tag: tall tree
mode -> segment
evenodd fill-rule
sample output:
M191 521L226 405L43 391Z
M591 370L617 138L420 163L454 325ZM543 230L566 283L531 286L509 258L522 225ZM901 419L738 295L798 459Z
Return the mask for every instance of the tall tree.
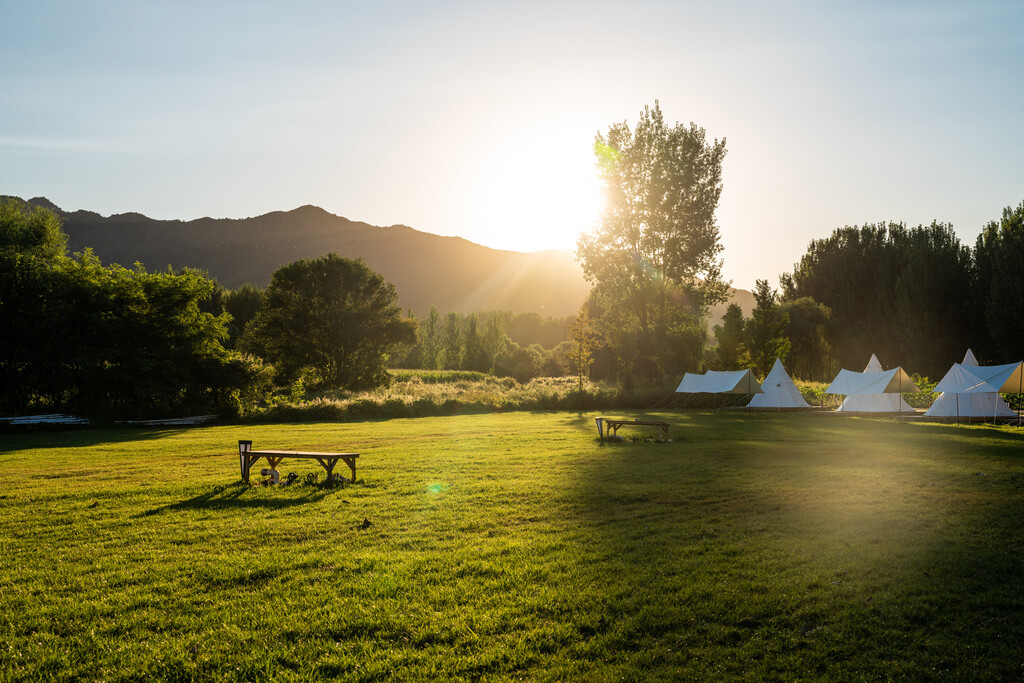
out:
M441 352L444 360L443 367L448 370L457 370L462 368L462 364L465 353L465 343L462 329L461 316L455 312L449 312L443 320L440 335Z
M934 222L930 226L907 230L903 267L896 282L895 301L899 324L895 335L900 341L900 364L920 374L937 379L947 371L952 362L960 360L968 347L985 344L984 328L973 326L971 288L973 264L969 247L961 244L951 225Z
M734 370L745 367L746 350L745 343L745 321L741 307L734 303L730 303L722 317L722 324L714 326L713 333L718 343L716 355L718 365L724 370Z
M594 288L592 296L600 300L600 325L619 360L621 374L636 374L653 379L668 371L674 372L701 363L706 335L703 323L710 305L725 300L728 285L721 279L720 238L714 216L722 189L722 161L726 153L725 140L708 142L703 127L666 124L657 101L652 109L645 107L634 131L626 122L614 125L595 139L595 152L605 191L605 206L599 226L593 233L581 236L576 254Z
M991 361L1014 362L1024 357L1024 316L1021 312L1021 303L1024 299L1024 231L1024 200L1016 207L1005 207L999 221L990 221L976 240L975 259L977 266L974 288L975 307L983 309L991 342Z
M745 326L745 343L751 362L762 377L767 375L776 359L785 361L791 346L790 340L785 337L785 328L789 320L788 314L780 309L776 292L771 288L766 280L756 280L753 294L756 304Z
M568 351L568 357L571 371L579 377L578 389L582 393L584 375L588 373L594 359L594 352L602 346L599 336L593 326L593 322L585 305L579 311L570 328L569 339L572 345Z
M781 276L784 300L792 300L808 296L831 309L830 342L841 367L860 368L871 353L925 374L941 373L960 356L972 338L970 313L972 266L968 251L960 245L950 225L938 223L909 229L899 222L837 229L830 237L812 242L792 273Z
M502 319L496 315L487 318L483 335L483 345L487 356L490 360L490 369L493 370L495 361L506 349L509 342L509 339L505 332Z
M808 380L826 381L832 379L837 372L828 340L828 327L831 321L831 310L808 296L795 299L781 302L780 309L789 319L782 333L792 344L788 359L787 368L793 376Z
M276 270L266 291L263 308L250 326L251 341L262 348L287 378L296 378L305 370L314 371L323 385L356 390L376 387L388 382L387 364L393 352L416 341L415 322L401 316L394 286L359 260L349 260L332 253L318 259L297 261Z
M465 319L465 351L462 365L463 369L484 372L490 371L493 361L493 357L489 355L484 342L484 338L479 329L479 317L476 313L472 313Z
M441 326L440 317L436 307L431 307L429 314L423 324L420 345L421 349L420 368L431 370L442 369L443 363L440 334L441 334Z
M17 254L27 257L39 258L47 262L53 262L67 254L67 237L62 229L59 217L50 210L37 206L33 207L17 198L0 198L0 253Z
M230 314L232 319L228 326L229 336L229 347L234 348L247 326L257 315L263 304L264 289L251 283L247 283L235 290L227 290L222 297L224 310Z

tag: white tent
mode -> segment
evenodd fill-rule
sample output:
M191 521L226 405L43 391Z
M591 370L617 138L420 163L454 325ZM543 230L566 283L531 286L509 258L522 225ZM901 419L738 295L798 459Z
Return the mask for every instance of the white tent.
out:
M676 393L712 393L735 394L753 394L764 393L761 387L750 369L742 371L709 371L703 375L686 373L676 390Z
M972 352L969 348L962 363L955 364L939 383L946 389L934 402L924 415L930 417L978 417L983 418L1012 417L1017 415L996 392L982 392L968 391L964 394L949 386L954 383L961 389L967 390L983 381L978 375L987 374L988 368L981 368ZM1003 380L1012 382L1014 375L1010 375L1008 380Z
M955 364L951 369L935 387L935 391L962 393L1021 393L1024 388L1024 363L1020 362L996 366L967 366L960 364Z
M901 367L885 371L873 353L864 371L860 373L842 369L824 393L841 394L848 396L837 411L848 412L868 412L879 413L914 412L912 407L902 399L901 393L915 393L921 391Z
M754 396L749 403L749 407L793 408L811 408L798 390L779 359L776 359L772 368L761 384L763 393Z

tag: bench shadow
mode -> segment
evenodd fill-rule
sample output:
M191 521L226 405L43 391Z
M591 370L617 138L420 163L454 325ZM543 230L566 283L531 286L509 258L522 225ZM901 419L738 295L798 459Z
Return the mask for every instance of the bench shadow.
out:
M188 499L154 508L137 514L137 518L146 517L170 511L240 509L281 509L318 502L342 488L305 487L297 484L292 486L304 490L303 496L295 497L290 495L286 498L267 498L245 497L252 489L248 484L238 482L231 485L218 485L203 493Z

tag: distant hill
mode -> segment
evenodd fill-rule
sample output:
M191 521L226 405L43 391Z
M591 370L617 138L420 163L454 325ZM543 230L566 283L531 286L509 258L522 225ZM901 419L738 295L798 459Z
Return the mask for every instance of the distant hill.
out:
M337 216L313 205L244 219L155 220L138 213L117 214L107 217L87 210L65 211L45 198L33 198L28 203L48 208L61 215L72 252L91 247L104 264L117 263L128 267L139 261L150 270L189 267L205 270L227 288L235 288L247 282L265 286L276 269L297 259L318 257L332 251L349 258L359 257L396 286L402 307L423 318L434 305L441 313L505 310L557 317L574 315L590 290L571 251L557 250L527 253L491 249L461 238L433 235L402 225L379 227ZM720 322L725 306L712 315L712 323ZM741 301L746 314L752 306Z
M723 317L729 304L734 303L738 304L746 317L750 316L752 311L755 306L755 301L752 292L742 289L730 288L730 299L726 302L712 307L708 322L708 330L712 329L714 325L720 325Z

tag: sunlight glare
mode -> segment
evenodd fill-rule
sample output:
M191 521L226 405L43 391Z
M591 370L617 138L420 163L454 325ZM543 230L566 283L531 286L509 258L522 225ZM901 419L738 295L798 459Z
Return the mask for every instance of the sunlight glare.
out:
M521 129L497 143L485 156L467 189L468 217L477 233L475 240L492 247L520 251L535 251L547 249L574 249L578 234L592 229L600 215L601 193L593 152L593 133L567 127Z

